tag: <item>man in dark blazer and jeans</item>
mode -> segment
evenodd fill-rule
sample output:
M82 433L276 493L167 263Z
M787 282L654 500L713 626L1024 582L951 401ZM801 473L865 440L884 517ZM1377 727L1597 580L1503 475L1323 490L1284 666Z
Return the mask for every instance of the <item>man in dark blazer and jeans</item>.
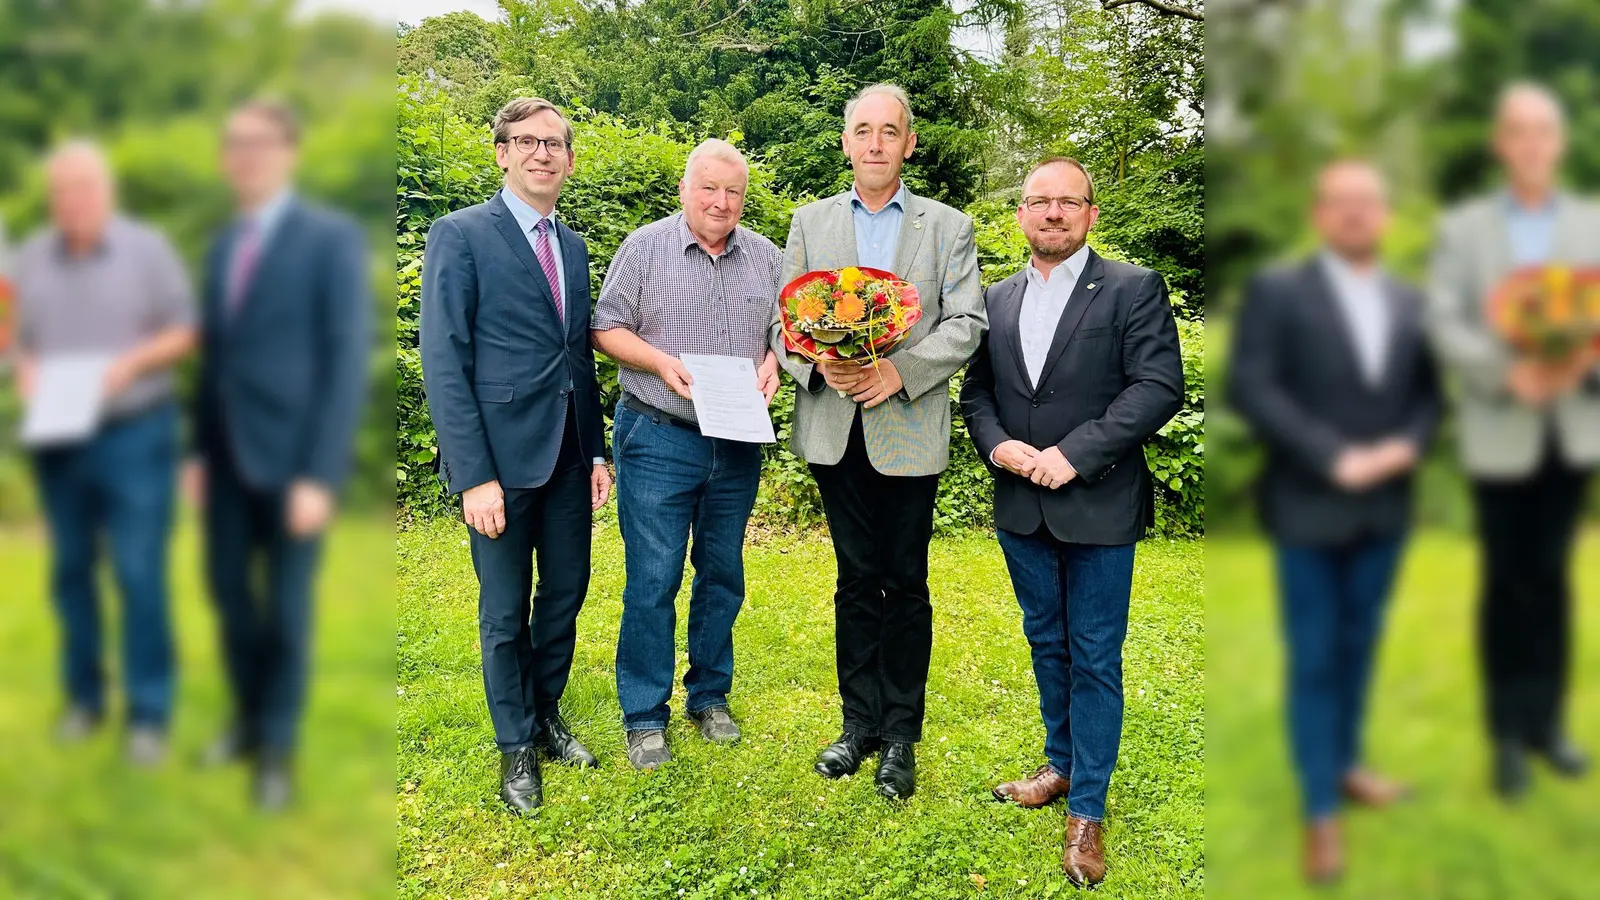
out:
M1382 176L1363 161L1339 161L1327 167L1319 177L1312 219L1324 249L1307 262L1260 274L1249 283L1238 321L1228 396L1267 448L1267 463L1258 488L1262 520L1275 545L1288 661L1288 715L1293 755L1300 780L1306 829L1303 865L1308 879L1320 883L1337 877L1343 864L1337 813L1342 799L1379 807L1401 797L1405 790L1360 767L1360 733L1367 688L1384 609L1409 526L1412 471L1436 424L1441 409L1434 366L1424 341L1422 295L1390 278L1378 264L1379 244L1388 213Z
M1184 380L1178 336L1163 278L1154 271L1099 257L1085 242L1098 214L1091 177L1075 159L1053 158L1038 164L1025 180L1017 217L1033 253L1027 268L985 291L990 328L967 374L960 398L969 433L995 475L995 525L1024 617L1046 729L1045 763L1029 778L996 786L995 795L1034 808L1066 795L1069 814L1062 868L1076 885L1096 885L1106 873L1100 828L1120 740L1123 707L1121 653L1128 622L1135 544L1154 521L1153 488L1141 445L1182 408Z
M596 758L570 733L558 710L574 655L577 618L590 578L591 515L609 496L611 480L604 462L600 398L590 337L590 287L585 240L554 218L561 185L574 168L573 130L555 106L538 98L519 98L504 105L492 125L497 162L505 172L505 187L487 202L443 216L430 228L424 259L420 332L424 384L440 452L440 473L450 494L460 494L478 581L480 634L485 690L501 759L500 798L515 811L527 813L543 803L537 752L571 764L593 766Z

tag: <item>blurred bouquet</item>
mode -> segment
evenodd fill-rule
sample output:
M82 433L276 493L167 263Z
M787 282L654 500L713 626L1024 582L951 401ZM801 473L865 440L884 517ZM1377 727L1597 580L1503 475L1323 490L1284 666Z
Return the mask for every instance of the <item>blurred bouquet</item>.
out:
M864 267L847 267L837 270L818 270L801 275L784 287L780 295L780 320L787 350L814 363L826 361L874 361L902 341L922 315L916 287L883 270Z
M1578 268L1556 265L1520 268L1505 278L1491 296L1489 307L1491 322L1501 336L1522 353L1550 362L1566 361L1585 349L1600 351L1600 268Z

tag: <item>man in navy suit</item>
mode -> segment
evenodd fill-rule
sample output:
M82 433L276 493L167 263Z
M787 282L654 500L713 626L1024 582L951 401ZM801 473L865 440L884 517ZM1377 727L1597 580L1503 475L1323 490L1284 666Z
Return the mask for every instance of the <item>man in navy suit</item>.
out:
M479 584L480 637L485 691L501 759L500 799L517 812L530 812L543 802L538 750L562 762L591 767L597 761L566 727L558 709L575 653L576 620L590 576L591 514L606 502L612 482L604 461L602 412L590 338L590 292L587 244L554 216L561 185L574 169L573 129L553 104L538 98L518 98L503 106L492 125L497 161L505 173L504 188L488 201L444 216L430 228L424 260L420 336L425 389L438 438L441 476L449 493L460 495Z
M349 473L354 437L364 404L371 323L366 251L360 229L350 218L304 201L291 190L300 129L292 110L273 102L252 102L230 115L223 138L223 169L236 197L238 215L213 244L205 260L203 350L196 416L196 444L201 463L188 472L189 490L205 497L209 584L219 613L222 642L234 704L234 724L208 754L212 762L254 758L254 800L264 809L279 809L290 800L290 763L306 695L312 590L322 534L332 515L336 493Z

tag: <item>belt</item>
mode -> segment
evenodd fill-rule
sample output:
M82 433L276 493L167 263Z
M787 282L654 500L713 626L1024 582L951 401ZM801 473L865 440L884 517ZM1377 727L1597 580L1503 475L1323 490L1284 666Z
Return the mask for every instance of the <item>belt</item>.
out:
M681 428L692 431L699 435L700 429L698 425L644 403L631 395L624 395L623 404L628 408L657 422L663 422Z

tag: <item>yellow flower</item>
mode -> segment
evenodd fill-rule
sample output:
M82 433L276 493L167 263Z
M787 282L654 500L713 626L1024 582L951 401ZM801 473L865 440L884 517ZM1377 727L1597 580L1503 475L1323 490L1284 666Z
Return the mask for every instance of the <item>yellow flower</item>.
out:
M840 273L839 282L839 287L845 291L853 291L865 277L863 273L857 268L852 266L843 268Z

